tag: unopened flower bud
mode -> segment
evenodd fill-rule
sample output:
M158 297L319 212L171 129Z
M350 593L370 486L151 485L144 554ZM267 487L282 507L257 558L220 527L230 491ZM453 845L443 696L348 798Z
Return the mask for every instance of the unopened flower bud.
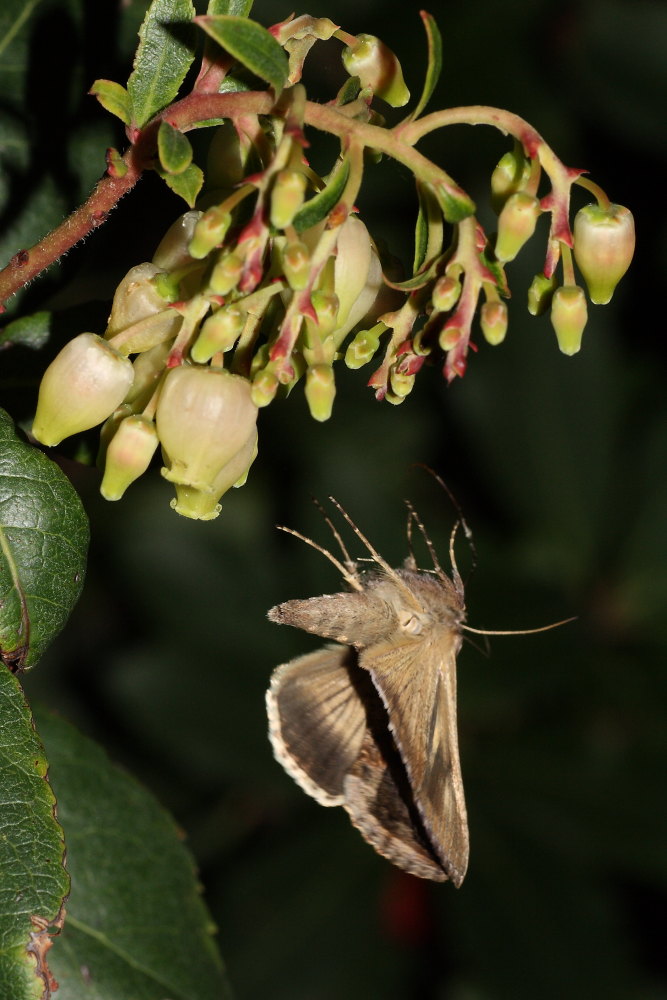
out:
M382 270L378 255L364 223L354 216L349 216L343 224L338 239L334 270L334 287L339 303L336 325L336 335L339 342L345 334L351 330L366 316L376 299L382 284Z
M347 367L354 370L358 369L370 361L379 348L380 336L387 328L383 323L379 323L371 329L359 331L348 345L345 356L345 363Z
M169 302L160 292L154 280L157 275L162 273L161 269L153 263L146 262L131 268L116 288L105 334L105 339L110 339L129 327L165 311ZM174 336L180 324L180 317L175 312L164 317L166 326L173 329Z
M366 34L359 34L355 44L344 49L342 59L345 68L350 75L359 77L362 88L370 87L374 94L386 101L391 107L402 107L410 100L409 91L405 84L400 64L394 53L377 37Z
M632 213L623 206L611 204L606 210L595 203L582 208L577 214L574 223L574 253L576 262L585 280L591 300L595 304L605 304L609 302L618 283L629 268L635 250L635 228Z
M531 315L536 316L542 315L550 308L554 292L557 287L557 279L554 273L549 279L542 273L535 275L528 292L528 310Z
M165 367L171 348L171 343L161 343L137 356L132 363L133 375L132 385L125 398L125 402L132 404L135 411L143 409L155 390L157 382Z
M339 313L339 300L336 294L320 291L314 291L311 295L311 302L315 311L317 319L317 334L319 338L323 339L333 330L336 325L336 320Z
M223 296L227 295L237 286L243 272L244 260L239 254L232 252L222 255L213 269L209 283L210 290L215 294Z
M164 235L157 248L153 257L153 263L166 271L176 270L186 266L193 260L188 248L194 234L195 228L203 213L198 210L191 210L180 216L169 228Z
M495 346L500 344L505 338L507 330L508 321L507 308L504 302L496 301L488 301L482 305L480 313L480 325L485 339L490 345Z
M246 317L246 313L235 305L220 308L206 319L197 338L192 347L190 353L193 361L203 364L207 362L219 351L225 352L232 348L243 330Z
M498 234L496 239L495 254L499 261L506 262L513 260L533 234L541 211L538 199L531 195L521 192L517 192L508 198L500 214L498 222Z
M330 365L319 364L313 366L307 370L306 375L305 394L311 415L314 419L322 422L328 420L331 414L336 391L333 369Z
M451 350L461 339L462 332L461 328L455 325L446 324L440 332L438 339L439 346L445 351Z
M461 285L459 280L449 275L443 275L435 283L431 299L434 308L442 312L446 312L453 308L460 296L461 290Z
M168 371L161 391L156 413L158 435L169 464L161 473L172 482L199 490L212 491L214 482L224 467L235 458L255 429L258 409L251 400L250 383L245 379L221 369L193 367L184 365Z
M392 393L397 399L395 402L403 399L411 392L415 382L416 374L409 374L398 371L395 365L390 368L390 384Z
M307 182L306 176L303 172L292 170L283 170L277 174L271 194L270 222L277 229L283 229L291 224L296 214L303 205Z
M254 404L259 408L269 405L275 397L280 385L277 375L270 369L264 368L257 371L253 378L251 390L251 397Z
M40 387L37 408L32 431L34 437L44 445L55 446L68 436L91 428L103 422L122 402L132 383L133 372L131 363L102 338L92 333L83 333L71 340L60 352L45 371Z
M299 240L289 244L283 249L282 264L285 277L291 289L296 290L302 290L307 286L311 267L311 258L306 244Z
M103 478L100 488L102 495L106 500L113 501L120 499L130 485L146 471L158 445L157 431L152 420L140 415L132 415L122 420L107 447Z
M496 166L491 176L491 203L495 212L499 215L508 197L524 188L530 176L531 165L524 155L521 148L505 153Z
M559 347L562 353L572 356L580 350L583 332L587 321L587 309L585 293L579 286L570 285L560 287L554 292L550 316L551 322L556 334Z
M221 508L219 501L223 494L231 488L244 485L251 465L257 454L257 433L256 429L236 455L221 471L208 491L198 490L190 486L176 484L176 498L171 501L171 507L178 513L189 518L203 520L212 520L219 515Z
M231 216L229 212L223 210L218 206L212 206L199 218L194 227L193 234L188 247L189 254L196 259L202 259L223 241L231 222Z

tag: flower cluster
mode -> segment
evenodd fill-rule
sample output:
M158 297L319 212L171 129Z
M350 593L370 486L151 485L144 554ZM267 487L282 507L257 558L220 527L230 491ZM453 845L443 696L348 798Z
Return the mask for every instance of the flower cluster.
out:
M134 265L117 288L104 337L84 332L66 346L44 375L33 430L38 441L51 446L69 435L105 422L101 434L102 494L116 500L146 468L160 445L164 461L162 473L176 487L175 510L187 516L208 520L218 514L220 497L232 486L242 484L257 453L257 412L302 381L309 412L319 422L330 417L336 391L334 365L339 359L354 370L382 355L368 381L378 399L402 403L424 364L440 364L448 382L465 373L474 317L490 345L502 343L508 326L506 266L532 236L542 213L551 217L544 268L530 287L528 307L534 315L549 309L560 349L567 354L578 352L587 315L585 293L575 282L573 255L594 303L606 303L629 265L635 244L632 216L578 171L564 166L538 133L514 114L480 106L421 115L434 87L437 28L425 13L430 59L424 91L415 109L391 129L371 106L376 97L397 108L410 100L396 56L373 35L350 36L326 18L293 17L266 32L244 18L209 16L197 19L213 39L226 41L238 21L253 26L247 66L259 73L253 50L264 45L267 66L278 52L285 61L284 89L278 99L269 93L199 94L191 123L180 121L187 98L170 117L164 111L157 139L161 168L174 190L193 169L183 131L204 119L222 119L211 140L204 193L168 230L150 262ZM379 155L392 156L414 173L419 201L412 274L401 282L385 276L377 247L355 207L366 168ZM498 215L497 233L489 238L475 216L475 205L443 170L413 148L422 136L459 121L493 124L514 136L514 148L503 157L491 175L491 201ZM328 106L311 104L300 81L305 59L315 43L335 37L344 43L343 63L351 77ZM338 136L341 148L327 176L319 177L308 162L307 126ZM597 202L580 210L570 229L570 197L574 184L592 192ZM119 173L120 158L111 156L109 171ZM551 185L546 194L538 194L544 176ZM277 94L274 68L267 76Z

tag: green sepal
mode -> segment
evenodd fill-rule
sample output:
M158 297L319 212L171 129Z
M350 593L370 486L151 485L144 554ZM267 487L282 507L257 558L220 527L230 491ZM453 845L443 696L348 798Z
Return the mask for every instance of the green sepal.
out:
M168 173L174 175L180 175L189 167L192 161L193 153L191 145L186 136L179 130L175 128L164 119L160 124L157 137L158 154L161 166Z
M345 82L341 87L337 94L335 102L337 106L343 106L355 100L359 95L362 88L359 76L352 76L347 78Z
M196 17L195 22L228 53L256 76L268 83L276 95L280 94L288 78L289 67L287 54L269 31L259 24L247 18L229 15L206 16Z
M194 58L194 40L190 25L196 11L190 0L153 0L147 12L139 32L140 42L135 55L133 71L128 79L128 91L131 99L133 124L141 128L158 112L173 101L183 81Z
M448 183L441 181L429 185L441 208L446 221L453 224L457 223L474 214L476 206L469 196L452 182Z
M415 108L408 116L408 120L414 120L423 112L433 94L442 70L442 39L441 34L433 17L427 12L423 10L420 12L426 33L428 46L427 65L423 89L421 96Z
M297 232L302 232L321 222L338 203L345 187L349 173L349 163L346 159L339 162L326 186L312 198L305 203L293 219L293 225Z
M430 188L422 184L418 184L419 209L415 229L415 247L413 263L413 275L418 274L428 258L433 258L441 254L443 242L443 223L442 214Z
M157 172L173 192L184 199L190 208L194 208L196 201L204 182L204 175L202 169L192 162L182 173L176 174L167 172L159 168L155 168Z
M118 118L127 125L131 125L132 117L132 102L128 90L116 82L104 79L97 79L93 84L89 93L97 98L103 108Z
M400 291L408 292L422 288L436 277L438 268L441 262L441 258L439 257L431 261L430 265L425 269L410 276L412 277L401 282L394 282L383 276L383 282L390 287Z
M52 312L46 311L40 311L31 315L21 317L7 324L0 332L0 347L6 347L20 345L35 350L41 349L47 342L50 336Z

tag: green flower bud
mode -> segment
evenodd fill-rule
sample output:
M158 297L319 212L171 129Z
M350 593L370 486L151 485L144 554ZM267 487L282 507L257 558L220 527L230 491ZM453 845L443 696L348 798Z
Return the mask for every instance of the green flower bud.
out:
M316 314L317 320L317 324L315 328L318 339L322 340L336 328L336 321L339 314L339 300L337 294L321 291L316 291L311 294L311 302ZM311 320L306 319L306 323L312 323Z
M328 420L331 415L336 391L333 369L330 365L318 364L309 368L306 373L305 393L311 416L316 420L322 422Z
M523 190L530 177L531 165L520 149L506 152L496 166L491 176L491 203L495 212L499 215L508 198L514 193Z
M202 212L198 210L191 210L180 216L168 229L159 244L153 257L153 263L166 271L173 271L184 267L191 263L193 259L188 248L194 234L195 228L202 216Z
M282 257L282 265L285 277L291 289L296 290L302 290L307 286L310 273L311 261L309 250L306 244L299 240L285 246Z
M489 301L483 304L480 313L480 325L485 339L490 345L495 346L501 343L505 338L507 330L508 320L507 308L504 302L496 301Z
M64 438L102 423L122 402L132 383L133 372L131 363L102 338L92 333L83 333L71 340L60 352L45 371L40 387L37 408L32 431L34 437L44 445L51 446L59 444Z
M368 34L360 34L357 38L356 44L346 47L342 54L342 61L349 75L359 77L362 88L370 87L374 94L386 101L391 107L402 107L409 101L410 95L404 81L400 64L394 53L376 37Z
M283 229L292 224L295 215L303 205L307 183L306 175L302 172L293 170L283 170L277 174L271 194L271 202L270 217L271 225L277 229Z
M375 302L382 284L382 270L377 252L371 241L368 231L363 222L354 216L349 216L342 226L338 239L334 270L334 288L339 303L335 332L338 342L364 318Z
M135 412L144 408L155 390L157 382L165 367L171 348L171 343L161 343L137 356L132 363L133 373L133 380L132 385L125 398L126 402L132 405Z
M198 490L192 487L176 484L176 498L171 501L171 507L178 513L189 518L203 520L213 520L219 515L221 508L219 501L223 494L230 488L244 485L251 465L257 455L257 434L256 429L234 458L224 467L214 481L209 491Z
M623 206L611 204L606 210L595 203L582 208L577 214L574 223L574 253L576 262L585 280L591 300L595 304L605 304L609 302L618 283L629 268L635 250L635 228L632 213Z
M369 330L363 330L358 332L348 346L345 355L345 363L347 367L354 370L358 369L370 361L379 348L380 336L387 328L383 323L379 323Z
M119 500L130 485L146 471L158 445L157 431L152 420L140 415L134 415L122 420L115 434L107 446L104 473L100 489L103 497L110 501Z
M542 315L550 308L554 292L557 287L557 280L555 274L548 278L542 273L535 275L528 292L528 310L531 315L536 316Z
M198 260L207 256L210 251L223 242L231 222L231 216L229 212L223 210L218 206L211 206L199 219L195 225L192 237L188 246L190 256Z
M241 309L234 305L219 308L206 319L197 338L192 347L190 352L192 360L198 363L206 363L219 351L225 352L232 348L243 330L246 313Z
M280 385L279 379L271 369L267 368L259 369L254 375L251 390L251 398L254 405L260 408L269 405L275 397Z
M517 192L508 198L500 214L498 222L498 234L496 239L495 254L498 260L504 263L513 260L533 234L541 212L539 200L531 195L521 192Z
M415 374L407 374L398 371L394 365L390 370L390 384L392 393L397 398L394 402L404 399L413 389L416 377Z
M461 290L461 285L459 280L449 275L443 275L435 283L431 299L434 308L442 312L446 312L453 308L460 296Z
M105 334L105 339L109 340L127 328L165 311L169 303L160 293L153 279L163 272L156 264L147 262L131 268L116 288ZM181 322L181 317L173 310L156 321L164 324L165 331L173 330L174 337Z
M562 353L571 356L580 350L583 332L587 321L587 311L586 298L583 289L578 286L569 285L560 287L554 292L550 316L551 322L556 334L559 347Z
M168 371L161 391L156 412L157 432L169 465L161 471L169 481L203 491L211 491L215 481L222 471L239 453L255 429L258 409L251 400L250 383L245 379L221 369L193 367L184 365Z
M237 285L243 272L244 262L242 257L235 252L222 254L212 271L209 283L209 288L212 293L223 296L228 295Z

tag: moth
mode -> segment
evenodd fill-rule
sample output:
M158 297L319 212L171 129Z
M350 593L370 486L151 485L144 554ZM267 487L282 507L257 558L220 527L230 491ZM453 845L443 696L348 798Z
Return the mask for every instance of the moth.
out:
M341 550L344 561L292 529L284 529L319 550L337 567L350 590L303 600L289 600L268 611L270 621L295 626L334 642L276 668L267 695L269 734L275 756L294 780L323 806L343 806L364 838L378 853L406 871L423 878L461 885L468 867L469 835L458 746L456 700L456 658L461 646L465 617L464 588L453 557L454 532L450 542L451 576L443 571L427 534L412 507L408 504L408 541L415 523L426 543L434 567L420 571L412 552L400 569L391 568L337 502L330 498L367 550L371 560L352 560L330 518L326 519Z

